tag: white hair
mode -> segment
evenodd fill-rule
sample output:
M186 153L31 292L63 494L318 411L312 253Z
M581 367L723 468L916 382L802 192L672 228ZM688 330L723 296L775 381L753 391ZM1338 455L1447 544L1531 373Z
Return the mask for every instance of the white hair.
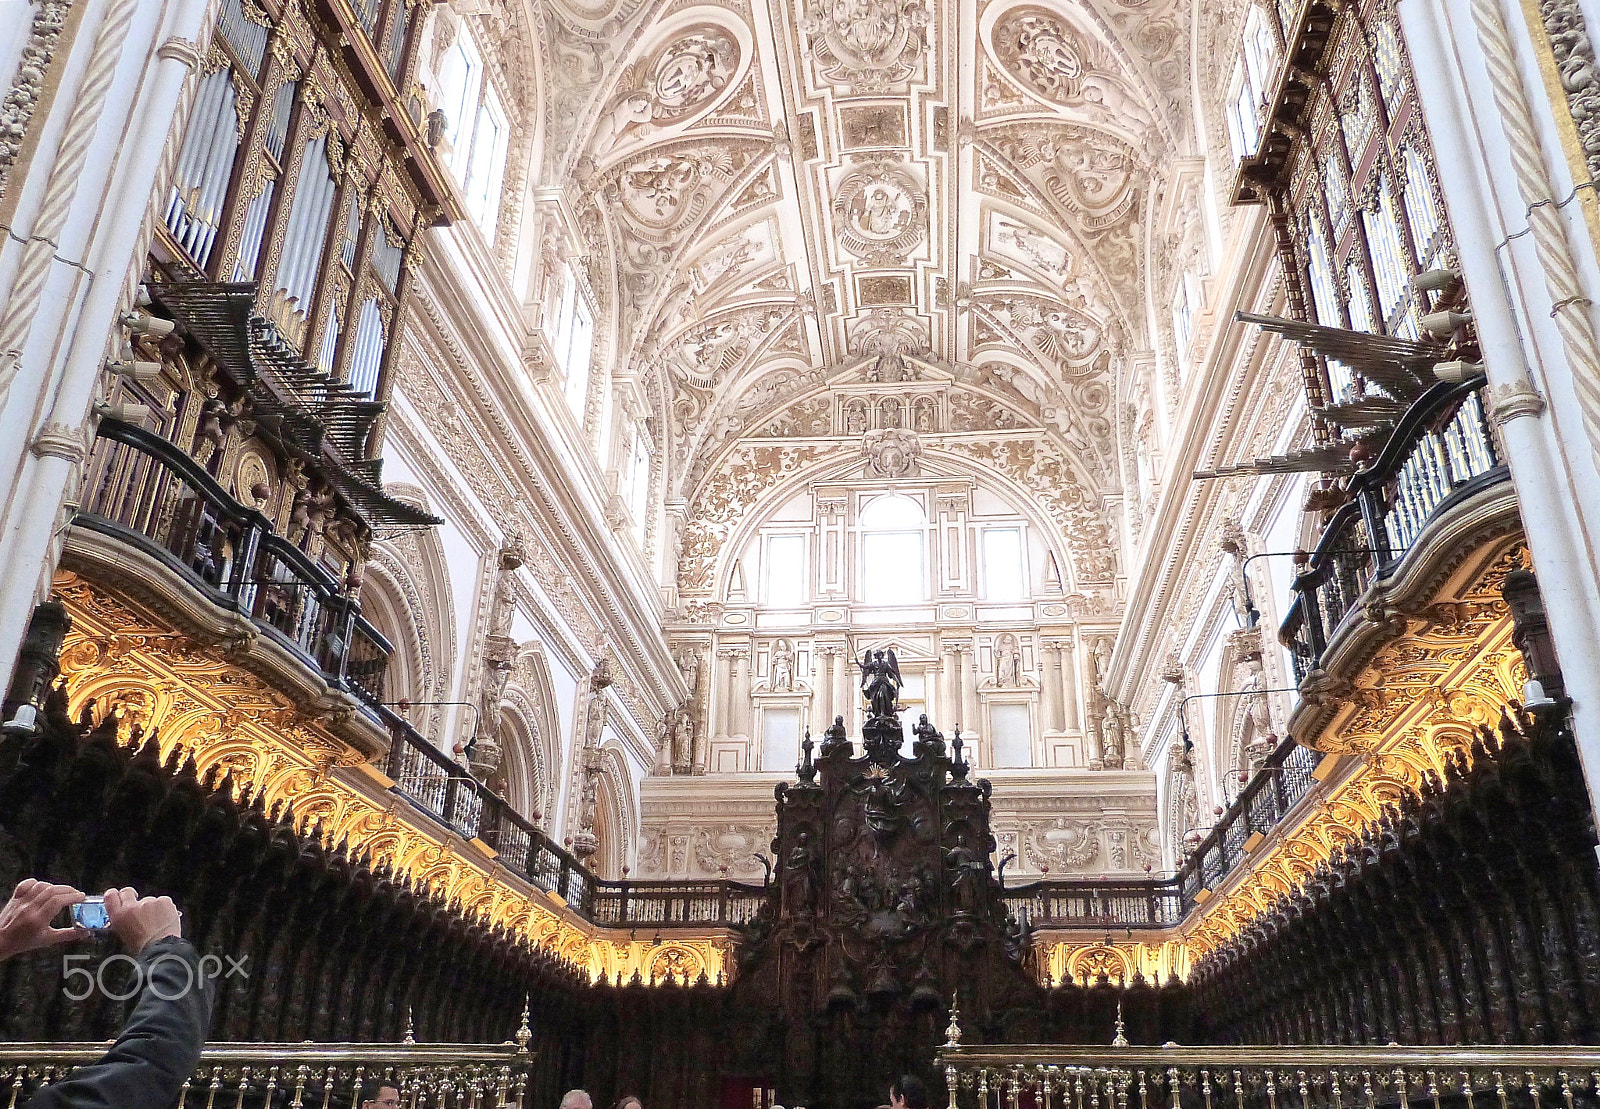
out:
M560 1105L560 1109L593 1109L592 1099L588 1093L581 1089L574 1089L563 1095Z

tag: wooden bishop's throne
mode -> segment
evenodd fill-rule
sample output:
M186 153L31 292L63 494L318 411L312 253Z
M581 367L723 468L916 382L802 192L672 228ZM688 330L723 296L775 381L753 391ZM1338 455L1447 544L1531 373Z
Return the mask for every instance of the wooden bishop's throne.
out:
M909 758L901 752L906 738L890 697L879 697L864 727L859 754L837 718L816 750L807 734L795 783L777 786L776 864L765 907L742 938L732 998L730 1064L745 1074L766 1074L780 1104L818 1109L852 1109L884 1103L890 1081L901 1073L919 1074L937 1094L943 1084L931 1067L956 995L969 1038L997 1042L1037 1042L1051 1038L1045 993L1032 970L1027 923L1009 916L991 857L990 782L971 779L958 734L949 743L924 718L914 730Z

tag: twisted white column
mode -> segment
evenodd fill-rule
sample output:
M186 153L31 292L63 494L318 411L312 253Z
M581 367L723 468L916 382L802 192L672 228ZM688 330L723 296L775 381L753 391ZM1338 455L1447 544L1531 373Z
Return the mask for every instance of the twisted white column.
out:
M1590 311L1592 304L1578 276L1577 261L1554 195L1532 109L1517 64L1516 49L1499 3L1494 0L1471 0L1471 11L1490 79L1492 92L1506 132L1511 162L1520 197L1528 208L1526 216L1552 305L1552 316L1568 359L1584 426L1592 450L1600 453L1600 342Z
M84 164L97 129L105 100L126 42L128 30L139 0L113 0L100 29L56 154L55 161L14 280L4 314L0 316L0 407L4 407L11 385L20 369L24 346L42 300L42 292L75 199Z

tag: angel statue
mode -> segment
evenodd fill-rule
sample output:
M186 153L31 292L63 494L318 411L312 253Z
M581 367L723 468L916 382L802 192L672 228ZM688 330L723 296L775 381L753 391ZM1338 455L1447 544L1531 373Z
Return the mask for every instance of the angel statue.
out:
M860 664L862 690L870 705L870 714L874 717L895 717L898 694L903 684L894 650L887 650L880 649L875 652L867 650Z

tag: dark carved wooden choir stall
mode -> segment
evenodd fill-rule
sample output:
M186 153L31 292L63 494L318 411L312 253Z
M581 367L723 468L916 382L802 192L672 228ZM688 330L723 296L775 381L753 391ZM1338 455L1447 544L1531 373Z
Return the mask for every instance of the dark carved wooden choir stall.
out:
M905 737L894 704L899 682L893 657L881 651L863 662L863 680L872 703L858 755L837 718L815 753L807 734L796 783L777 786L776 872L767 903L739 950L733 1005L767 1034L733 1041L740 1052L735 1064L770 1080L780 1104L845 1108L886 1103L889 1082L903 1072L932 1081L931 1059L957 994L965 1026L987 1042L1050 1039L1044 994L1028 967L1027 923L1008 917L991 858L990 782L971 779L957 732L950 743L923 718L913 730L910 757L902 753Z

